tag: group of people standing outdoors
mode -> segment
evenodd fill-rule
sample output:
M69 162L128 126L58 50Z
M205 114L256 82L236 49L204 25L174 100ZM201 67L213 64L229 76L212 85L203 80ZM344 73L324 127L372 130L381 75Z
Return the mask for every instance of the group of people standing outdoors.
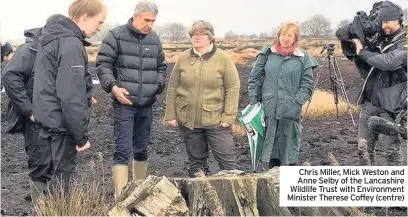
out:
M151 1L140 1L136 6L133 17L125 24L112 29L103 40L96 61L97 74L103 89L112 95L114 143L114 153L112 165L112 175L116 198L129 181L129 169L134 180L147 178L148 172L148 148L153 117L152 106L156 100L156 96L166 90L165 121L172 127L178 128L186 148L189 160L189 177L195 177L199 174L209 172L207 162L210 148L222 171L238 169L231 125L236 121L240 89L239 73L231 57L224 51L216 46L214 28L209 22L201 20L191 25L189 33L192 47L181 53L166 84L166 65L165 56L159 36L152 30L158 14L158 7ZM70 6L67 17L59 14L51 16L43 27L25 31L27 41L18 48L14 56L3 70L3 83L10 100L7 132L23 132L25 140L25 149L28 155L29 181L33 201L47 189L62 180L65 187L69 188L69 180L75 168L77 153L90 149L89 126L92 105L97 102L92 96L92 80L88 68L88 57L85 47L91 45L86 41L99 31L109 11L102 0L75 0ZM302 107L312 95L314 84L313 70L318 66L317 61L305 50L300 47L300 25L295 22L285 22L280 26L276 41L260 50L248 80L248 90L251 106L259 106L262 102L265 109L266 137L263 159L269 163L269 168L284 165L294 165L298 163L302 131L301 117ZM368 53L357 45L360 59L369 65L385 53ZM405 28L401 22L397 31Z

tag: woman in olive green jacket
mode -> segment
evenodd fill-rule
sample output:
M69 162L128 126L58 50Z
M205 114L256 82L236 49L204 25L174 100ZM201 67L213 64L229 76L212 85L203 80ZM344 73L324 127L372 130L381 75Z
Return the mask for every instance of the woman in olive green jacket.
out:
M319 65L316 60L298 45L299 37L300 27L297 23L287 22L280 27L277 35L278 39L272 45L268 45L263 48L257 58L249 77L248 86L249 96L251 104L257 106L262 101L265 110L266 136L262 159L269 162L269 168L282 165L294 165L298 164L299 149L301 141L302 126L300 121L302 106L311 97L314 84L313 69ZM263 76L263 85L260 81Z
M235 121L238 107L240 83L239 76L235 65L231 57L225 52L214 45L214 31L212 25L204 21L199 21L193 24L189 33L193 47L185 51L181 54L172 71L167 91L165 119L172 127L179 127L180 132L186 147L187 152L189 156L189 175L193 177L197 176L201 170L205 175L208 171L207 159L209 156L209 146L219 164L221 170L231 170L237 168L235 149L232 133L231 126Z

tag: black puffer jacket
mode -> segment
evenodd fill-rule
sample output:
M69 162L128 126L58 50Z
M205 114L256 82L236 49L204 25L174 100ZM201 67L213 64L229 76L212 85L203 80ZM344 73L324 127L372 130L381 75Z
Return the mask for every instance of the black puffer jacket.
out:
M406 30L403 24L398 31L384 39L378 48L378 51L372 51L365 49L361 52L355 60L356 65L360 73L365 80L358 102L359 104L368 101L374 105L380 107L387 107L391 104L401 104L397 102L390 102L393 101L400 100L400 95L403 87L407 81L407 72L406 63L407 59ZM398 91L394 91L395 85L401 86ZM398 110L398 108L397 107L386 109L389 110Z
M99 51L96 64L98 77L103 88L106 92L110 93L113 85L127 89L130 94L127 96L135 107L146 107L152 105L156 99L156 95L162 92L165 87L166 68L165 57L160 40L156 33L152 32L146 35L142 34L132 26L133 18L124 25L118 27L110 31L103 41Z
M42 33L37 50L35 70L33 103L34 107L34 116L36 120L46 132L53 133L63 133L68 132L74 139L77 145L81 146L85 145L88 139L88 125L91 113L92 83L92 79L90 74L87 69L88 58L84 45L90 45L85 40L85 35L73 21L64 16L60 15L55 19L55 14L53 19L49 19Z

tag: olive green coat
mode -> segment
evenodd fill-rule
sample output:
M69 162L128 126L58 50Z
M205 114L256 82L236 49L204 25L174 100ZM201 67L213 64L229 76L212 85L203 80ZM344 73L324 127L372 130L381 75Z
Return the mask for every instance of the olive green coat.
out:
M238 110L240 83L239 75L235 65L231 57L224 51L214 46L212 51L205 54L201 57L194 53L192 49L188 49L181 54L172 71L167 91L165 118L166 121L175 120L180 124L190 129L217 126L223 121L232 125L235 121Z

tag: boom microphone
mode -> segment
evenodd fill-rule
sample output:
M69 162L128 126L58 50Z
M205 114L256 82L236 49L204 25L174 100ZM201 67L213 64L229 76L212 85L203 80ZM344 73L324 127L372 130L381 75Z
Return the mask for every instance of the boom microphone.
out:
M345 25L339 28L335 33L335 34L338 39L338 40L343 41L349 39L350 39L350 29L352 24L350 24L352 23Z
M394 136L399 134L399 133L403 134L404 132L404 127L390 121L377 116L371 116L368 120L368 128L372 130L380 133L386 135Z
M339 28L335 33L336 36L341 43L341 46L343 54L350 60L352 60L356 55L356 49L355 44L352 40L353 37L352 36L350 33L350 28L351 30L352 23L350 23Z

